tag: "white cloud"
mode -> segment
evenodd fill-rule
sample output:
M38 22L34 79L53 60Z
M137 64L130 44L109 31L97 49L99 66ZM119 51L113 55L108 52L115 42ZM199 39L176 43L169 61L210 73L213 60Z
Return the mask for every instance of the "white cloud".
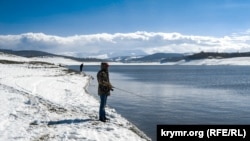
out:
M64 37L42 34L44 33L28 33L17 35L0 35L0 48L18 50L38 50L45 51L58 54L65 54L72 55L80 57L98 56L102 58L110 56L116 56L132 54L150 54L158 52L185 53L205 51L218 51L223 52L250 51L250 29L245 32L241 33L235 33L231 35L222 37L201 36L185 35L178 33L147 32L139 31L141 32L127 33L120 33L110 34L106 33L86 35L79 35Z

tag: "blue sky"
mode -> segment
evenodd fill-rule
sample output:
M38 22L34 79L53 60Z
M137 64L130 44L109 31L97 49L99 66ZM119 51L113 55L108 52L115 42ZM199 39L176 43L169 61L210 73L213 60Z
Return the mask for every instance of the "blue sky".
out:
M249 16L250 10L250 1L246 0L0 0L0 48L18 50L39 50L54 53L82 57L92 57L105 58L117 56L132 55L140 55L151 54L159 52L174 53L193 53L202 51L225 52L245 52L250 51L250 20Z
M232 33L246 31L250 26L250 20L249 16L250 10L250 1L244 0L21 0L0 0L0 34L4 35L9 34L18 34L30 32L39 32L52 35L68 36L78 34L115 33L124 33L140 31L155 32L176 32L184 34L193 35L224 36Z

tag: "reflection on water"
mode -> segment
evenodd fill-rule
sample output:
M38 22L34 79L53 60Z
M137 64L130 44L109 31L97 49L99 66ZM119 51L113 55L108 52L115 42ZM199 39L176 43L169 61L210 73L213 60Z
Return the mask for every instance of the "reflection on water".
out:
M113 72L110 72L110 78L113 85L119 88L130 92L130 93L116 89L108 99L108 104L115 109L121 114L136 125L155 141L156 137L156 125L159 124L250 124L250 108L249 99L250 101L248 84L250 83L248 74L247 73L249 70L233 68L222 68L212 67L204 68L200 67L193 69L188 67L185 71L185 67L169 68L162 71L163 68L148 68L144 70L139 68L134 72L132 67L130 68L114 68ZM90 93L97 96L96 79L95 79L89 88ZM95 78L97 71L93 72L93 70L85 73L92 74ZM233 69L234 73L229 69Z

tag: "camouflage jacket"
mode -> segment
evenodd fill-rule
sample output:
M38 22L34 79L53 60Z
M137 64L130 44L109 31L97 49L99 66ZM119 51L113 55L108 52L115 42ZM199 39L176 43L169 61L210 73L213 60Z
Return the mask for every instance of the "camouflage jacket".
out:
M111 86L109 79L109 75L108 71L102 70L101 70L97 73L98 87L98 95L103 95L101 94L110 95L110 91L112 87Z

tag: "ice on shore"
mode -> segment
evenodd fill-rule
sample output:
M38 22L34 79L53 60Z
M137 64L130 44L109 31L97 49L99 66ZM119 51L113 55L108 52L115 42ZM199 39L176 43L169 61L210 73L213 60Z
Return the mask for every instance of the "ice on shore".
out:
M107 108L107 114L111 121L104 123L98 120L99 101L96 99L85 90L91 77L75 72L70 72L65 68L53 65L42 63L29 63L30 59L22 57L4 55L0 54L0 109L0 140L10 141L23 140L21 141L34 140L38 141L47 140L55 141L62 140L94 140L98 141L100 140L127 141L150 140L147 136L136 127L116 112L115 109ZM14 62L6 62L1 60L9 60Z

